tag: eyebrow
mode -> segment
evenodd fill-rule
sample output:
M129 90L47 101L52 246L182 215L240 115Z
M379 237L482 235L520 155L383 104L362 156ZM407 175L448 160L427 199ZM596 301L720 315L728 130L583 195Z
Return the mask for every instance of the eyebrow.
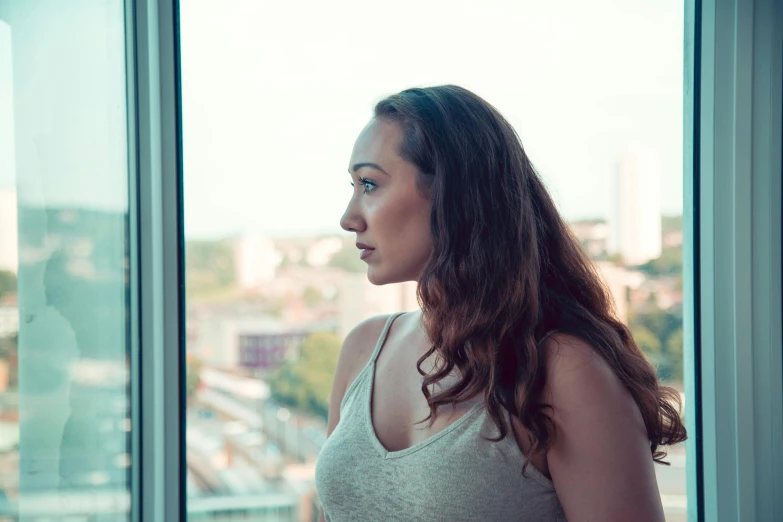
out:
M371 168L379 171L388 176L390 175L377 164L369 162L361 163L354 164L350 170L349 168L349 173L354 173L358 170L365 167Z

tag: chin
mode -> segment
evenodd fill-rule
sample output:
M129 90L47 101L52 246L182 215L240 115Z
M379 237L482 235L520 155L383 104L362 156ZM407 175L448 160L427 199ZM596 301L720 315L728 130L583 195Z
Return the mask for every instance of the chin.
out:
M391 284L400 283L408 281L415 280L400 273L388 273L370 266L367 273L367 277L370 283L377 286L381 286Z
M370 283L377 286L380 286L396 282L397 281L390 280L377 270L370 268L367 273L367 277Z

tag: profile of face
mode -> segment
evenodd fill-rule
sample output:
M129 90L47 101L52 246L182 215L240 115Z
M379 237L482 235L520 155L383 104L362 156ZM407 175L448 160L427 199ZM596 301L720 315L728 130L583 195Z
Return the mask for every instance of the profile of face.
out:
M355 143L349 165L349 172L352 179L353 193L340 223L343 229L356 234L357 254L368 264L368 278L372 284L378 285L417 280L420 272L432 252L433 244L430 228L430 202L417 188L418 168L397 153L403 130L396 122L374 118L361 132Z

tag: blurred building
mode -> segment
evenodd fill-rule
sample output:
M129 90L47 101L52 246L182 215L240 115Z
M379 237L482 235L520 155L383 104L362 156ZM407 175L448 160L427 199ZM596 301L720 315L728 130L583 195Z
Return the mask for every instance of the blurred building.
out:
M344 338L356 324L363 320L376 315L394 313L400 311L412 311L419 308L416 294L417 282L409 282L377 286L370 283L365 274L352 273L345 276L341 282L339 290L339 323L338 327L340 336Z
M15 158L15 152L13 74L11 44L11 31L9 25L0 20L0 270L9 270L16 273L18 268L18 238L17 201L16 192L14 188L16 167Z
M609 262L597 262L596 265L605 283L612 295L615 305L615 311L618 318L623 322L627 322L631 299L632 292L644 284L645 278L641 272L629 270L625 268Z
M307 336L307 332L299 331L287 331L289 332L263 333L240 332L238 337L239 351L239 366L246 369L253 370L267 371L275 368L285 361L292 358Z
M19 255L18 242L18 229L17 204L16 191L13 189L0 189L0 270L8 270L16 273L18 270L18 259ZM0 168L4 160L0 157Z
M197 339L192 344L191 353L212 368L233 371L241 368L252 374L263 373L276 367L285 361L294 359L298 356L302 343L308 335L316 331L333 331L333 326L317 324L293 327L275 318L269 317L259 317L243 318L226 316L204 319L199 322Z
M234 246L236 278L238 286L243 290L257 289L263 285L273 280L278 266L282 258L271 239L255 234L249 234L238 238L235 242Z
M584 249L591 259L604 257L607 253L610 233L610 229L606 222L602 220L582 220L569 223L570 227Z
M664 248L672 248L681 247L683 243L683 230L677 230L669 232L663 236L662 242Z
M4 303L0 300L0 337L12 336L17 333L19 325L19 315L17 306L10 303Z
M610 223L612 231L609 249L610 254L620 253L626 265L638 265L661 256L662 247L661 174L657 156L652 149L639 146L634 146L627 151L617 164L613 189L614 208L611 214Z
M308 249L306 256L307 264L313 267L323 267L329 262L333 255L342 249L343 245L343 240L339 237L334 236L317 239Z

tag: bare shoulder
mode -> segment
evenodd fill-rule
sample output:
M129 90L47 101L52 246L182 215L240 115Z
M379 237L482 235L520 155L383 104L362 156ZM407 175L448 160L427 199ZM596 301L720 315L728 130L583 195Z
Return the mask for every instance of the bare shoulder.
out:
M371 317L360 322L349 332L343 342L338 361L337 373L343 370L342 376L345 380L345 388L349 387L353 380L370 359L384 327L390 316L388 313Z
M328 433L331 433L339 421L339 409L346 391L370 359L380 335L390 315L378 315L364 320L355 326L347 335L342 344L332 385L328 416Z
M543 348L546 361L546 377L545 402L551 401L556 411L565 412L577 409L588 413L592 411L595 413L612 411L641 419L636 404L630 392L623 384L615 371L595 348L582 339L571 335L558 333L553 335L545 341Z
M546 361L546 385L542 400L552 406L553 438L547 457L550 474L568 519L617 521L621 520L660 521L663 517L646 428L641 412L633 397L610 364L586 341L570 335L556 334L545 341L543 348Z
M547 384L551 386L570 381L574 378L607 380L612 381L617 378L609 364L602 358L595 348L582 339L572 335L557 333L550 336L544 343L543 348L547 371Z

